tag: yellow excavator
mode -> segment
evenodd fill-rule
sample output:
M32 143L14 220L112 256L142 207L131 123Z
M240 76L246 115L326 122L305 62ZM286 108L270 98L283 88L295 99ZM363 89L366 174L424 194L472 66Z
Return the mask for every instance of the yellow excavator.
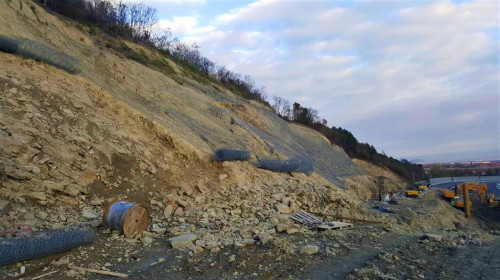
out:
M495 194L493 193L487 194L487 184L485 183L484 182L478 190L479 197L482 204L485 204L491 207L498 207L500 203L500 201L495 199Z
M465 203L464 202L463 198L464 192L464 190L471 191L477 191L484 188L488 188L487 187L485 183L483 185L479 186L479 182L474 183L470 182L464 182L455 187L454 190L455 193L451 201L451 205L456 207L459 208L464 208ZM447 192L445 196L445 197L449 197L450 194ZM470 200L469 201L469 206L473 205L472 204Z

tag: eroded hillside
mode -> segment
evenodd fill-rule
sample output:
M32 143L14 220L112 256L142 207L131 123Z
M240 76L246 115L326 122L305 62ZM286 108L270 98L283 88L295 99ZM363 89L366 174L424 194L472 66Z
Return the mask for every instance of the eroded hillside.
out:
M161 57L158 53L130 42L121 42L104 34L89 34L87 28L52 14L26 0L0 2L0 34L16 38L26 38L42 42L79 59L84 70L79 74L73 75L43 63L0 51L0 164L2 171L0 200L4 202L0 213L9 217L0 221L0 230L6 230L14 224L29 225L33 231L79 225L87 227L102 228L103 209L110 200L121 198L150 206L153 221L152 230L139 237L142 242L131 245L114 235L104 233L99 236L98 245L78 255L79 261L91 261L90 267L108 269L114 264L104 265L110 253L101 252L99 246L110 247L123 256L123 263L141 261L130 252L146 247L141 253L142 258L160 255L149 246L160 243L144 237L174 236L192 233L199 239L189 249L190 254L206 251L216 253L225 248L238 248L258 242L291 255L298 245L278 235L276 231L309 235L311 231L293 224L288 215L302 210L392 222L384 229L374 230L381 236L385 231L423 228L422 219L416 218L408 222L371 209L365 202L377 189L379 176L385 176L392 189L400 189L402 180L393 173L365 162L353 162L338 146L333 146L321 134L306 127L287 123L262 104L248 101L208 81L197 80L172 61L164 60L173 70L170 74L128 59L107 44L126 44L152 61ZM314 161L314 173L309 177L302 174L275 173L256 168L252 163L257 157L287 158L293 156L307 157ZM250 162L215 162L212 157L215 148L247 148L253 156ZM454 223L465 223L457 211L449 214L447 221L433 220L426 228L437 226L455 227ZM339 247L332 246L328 254L349 250L349 238ZM69 276L84 277L73 270L56 274L62 279ZM422 209L423 215L430 215L429 209ZM370 234L364 230L359 236L366 237ZM433 200L434 205L448 206Z

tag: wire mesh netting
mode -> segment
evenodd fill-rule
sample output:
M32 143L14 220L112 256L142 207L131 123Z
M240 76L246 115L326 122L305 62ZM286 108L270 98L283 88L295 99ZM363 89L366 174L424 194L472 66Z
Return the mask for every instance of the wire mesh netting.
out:
M331 144L328 140L319 133L309 128L287 122L279 117L272 111L252 104L238 97L221 93L206 85L196 85L199 87L204 88L202 92L175 85L168 88L164 95L154 97L128 91L116 93L116 97L140 111L150 118L167 127L192 145L211 155L218 149L223 148L241 150L248 150L259 158L275 156L277 151L282 158L296 158L309 160L317 173L337 185L341 184L339 177L355 175L364 173L347 155L341 148ZM216 115L210 109L220 104L243 106L255 110L258 119L265 124L266 128L259 127L230 108L219 106L215 107L222 112ZM264 154L258 149L257 145L264 146L272 153ZM238 134L234 132L239 127L248 132Z
M14 53L17 51L18 47L18 42L14 39L1 35L0 36L0 50L2 51Z
M303 159L303 160L296 158L284 160L272 159L262 159L257 161L256 166L259 168L277 172L296 172L303 173L307 175L311 175L313 171L313 164L311 160Z
M235 160L240 161L244 161L249 160L250 156L249 152L245 150L225 149L218 149L217 151L216 149L214 156L216 161L231 161Z
M24 57L38 60L62 69L70 73L79 73L82 69L79 60L68 55L51 47L35 41L26 39L15 39L0 35L0 50L13 53L24 56Z
M50 231L36 232L30 237L18 239L11 239L0 241L0 266L16 263L21 261L30 260L52 254L55 254L68 251L73 248L90 244L94 241L95 231L93 230L71 230L67 231L57 230L52 230Z
M68 46L68 50L74 57L67 55L46 45L25 39L13 39L1 36L0 49L6 50L49 63L72 73L76 73L82 70L82 75L135 110L139 111L146 119L153 120L201 151L212 157L215 150L222 148L245 150L261 158L292 158L309 159L314 167L314 171L335 183L338 177L347 176L364 173L340 148L331 145L322 135L310 129L286 122L268 108L232 94L215 84L198 82L184 73L182 85L161 73L133 63L121 68L122 62L118 63L115 57L107 52L68 39L64 41ZM245 106L244 110L255 111L255 115L245 117L229 106ZM117 79L114 75L117 70L124 75L122 79ZM264 123L264 128L259 126L259 122Z

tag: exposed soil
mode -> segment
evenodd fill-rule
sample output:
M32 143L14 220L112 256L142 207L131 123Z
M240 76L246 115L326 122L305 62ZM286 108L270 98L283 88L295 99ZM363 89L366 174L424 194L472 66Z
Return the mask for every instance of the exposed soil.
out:
M35 5L36 14L30 9L21 9L11 1L0 1L0 33L38 40L64 50L81 60L84 71L78 75L72 75L40 62L0 52L0 241L27 236L29 232L11 233L18 224L35 231L73 227L95 228L97 235L93 245L80 248L45 268L43 272L57 271L49 279L107 279L111 277L68 268L69 264L90 268L126 273L133 279L418 279L451 279L462 278L494 279L498 274L499 208L495 209L474 205L472 220L466 220L461 210L452 207L432 190L418 198L410 199L397 194L398 205L382 204L369 200L378 189L380 175L385 177L388 190L397 191L406 186L400 177L387 170L362 161L351 161L341 148L332 145L320 134L308 128L286 123L262 105L243 100L227 91L218 91L217 87L184 77L185 84L181 85L162 73L99 47L110 38L103 34L91 35L72 22L63 21ZM252 162L215 162L211 157L215 148L228 146L249 149L253 156L286 158L293 150L308 154L316 161L315 171L309 178L303 174L276 173L256 168ZM127 238L102 226L103 209L116 198L147 205L151 209L152 223L149 230ZM318 232L293 223L289 215L300 210L333 214L378 222L371 224L356 223L353 229ZM0 267L0 279L8 279L17 275L23 265L28 271L56 256L42 258ZM172 237L190 237L195 236L176 250ZM132 48L144 48L129 42ZM19 0L29 7L30 1ZM438 235L424 237L426 233Z

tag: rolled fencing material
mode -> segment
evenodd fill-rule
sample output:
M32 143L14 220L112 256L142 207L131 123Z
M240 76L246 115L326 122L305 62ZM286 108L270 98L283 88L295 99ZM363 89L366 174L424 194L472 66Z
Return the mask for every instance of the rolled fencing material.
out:
M0 50L20 55L27 58L38 60L62 69L73 74L81 72L81 64L79 60L53 48L47 45L45 45L36 41L25 39L18 39L10 38L6 36L0 35Z
M1 35L0 36L0 50L5 52L16 53L18 49L18 42L14 39Z
M219 149L215 151L215 160L218 161L246 161L250 159L250 154L249 152L245 150L225 149Z
M151 221L149 210L148 208L142 205L125 201L115 200L108 206L104 212L103 219L103 224L111 230L116 230L128 237L141 233L147 229Z
M29 260L49 255L68 251L76 247L88 245L92 244L95 236L95 230L85 229L83 230L73 230L69 231L53 230L38 232L29 237L20 239L11 239L0 241L0 266L16 263L22 261Z
M264 159L257 161L256 166L259 168L277 172L297 172L306 174L308 176L312 174L313 170L313 165L312 161L308 160L301 159L295 158L285 160L269 159Z
M310 176L312 173L314 168L313 163L311 160L305 159L301 159L300 162L299 166L295 171L295 172L300 173L302 173L308 176Z

